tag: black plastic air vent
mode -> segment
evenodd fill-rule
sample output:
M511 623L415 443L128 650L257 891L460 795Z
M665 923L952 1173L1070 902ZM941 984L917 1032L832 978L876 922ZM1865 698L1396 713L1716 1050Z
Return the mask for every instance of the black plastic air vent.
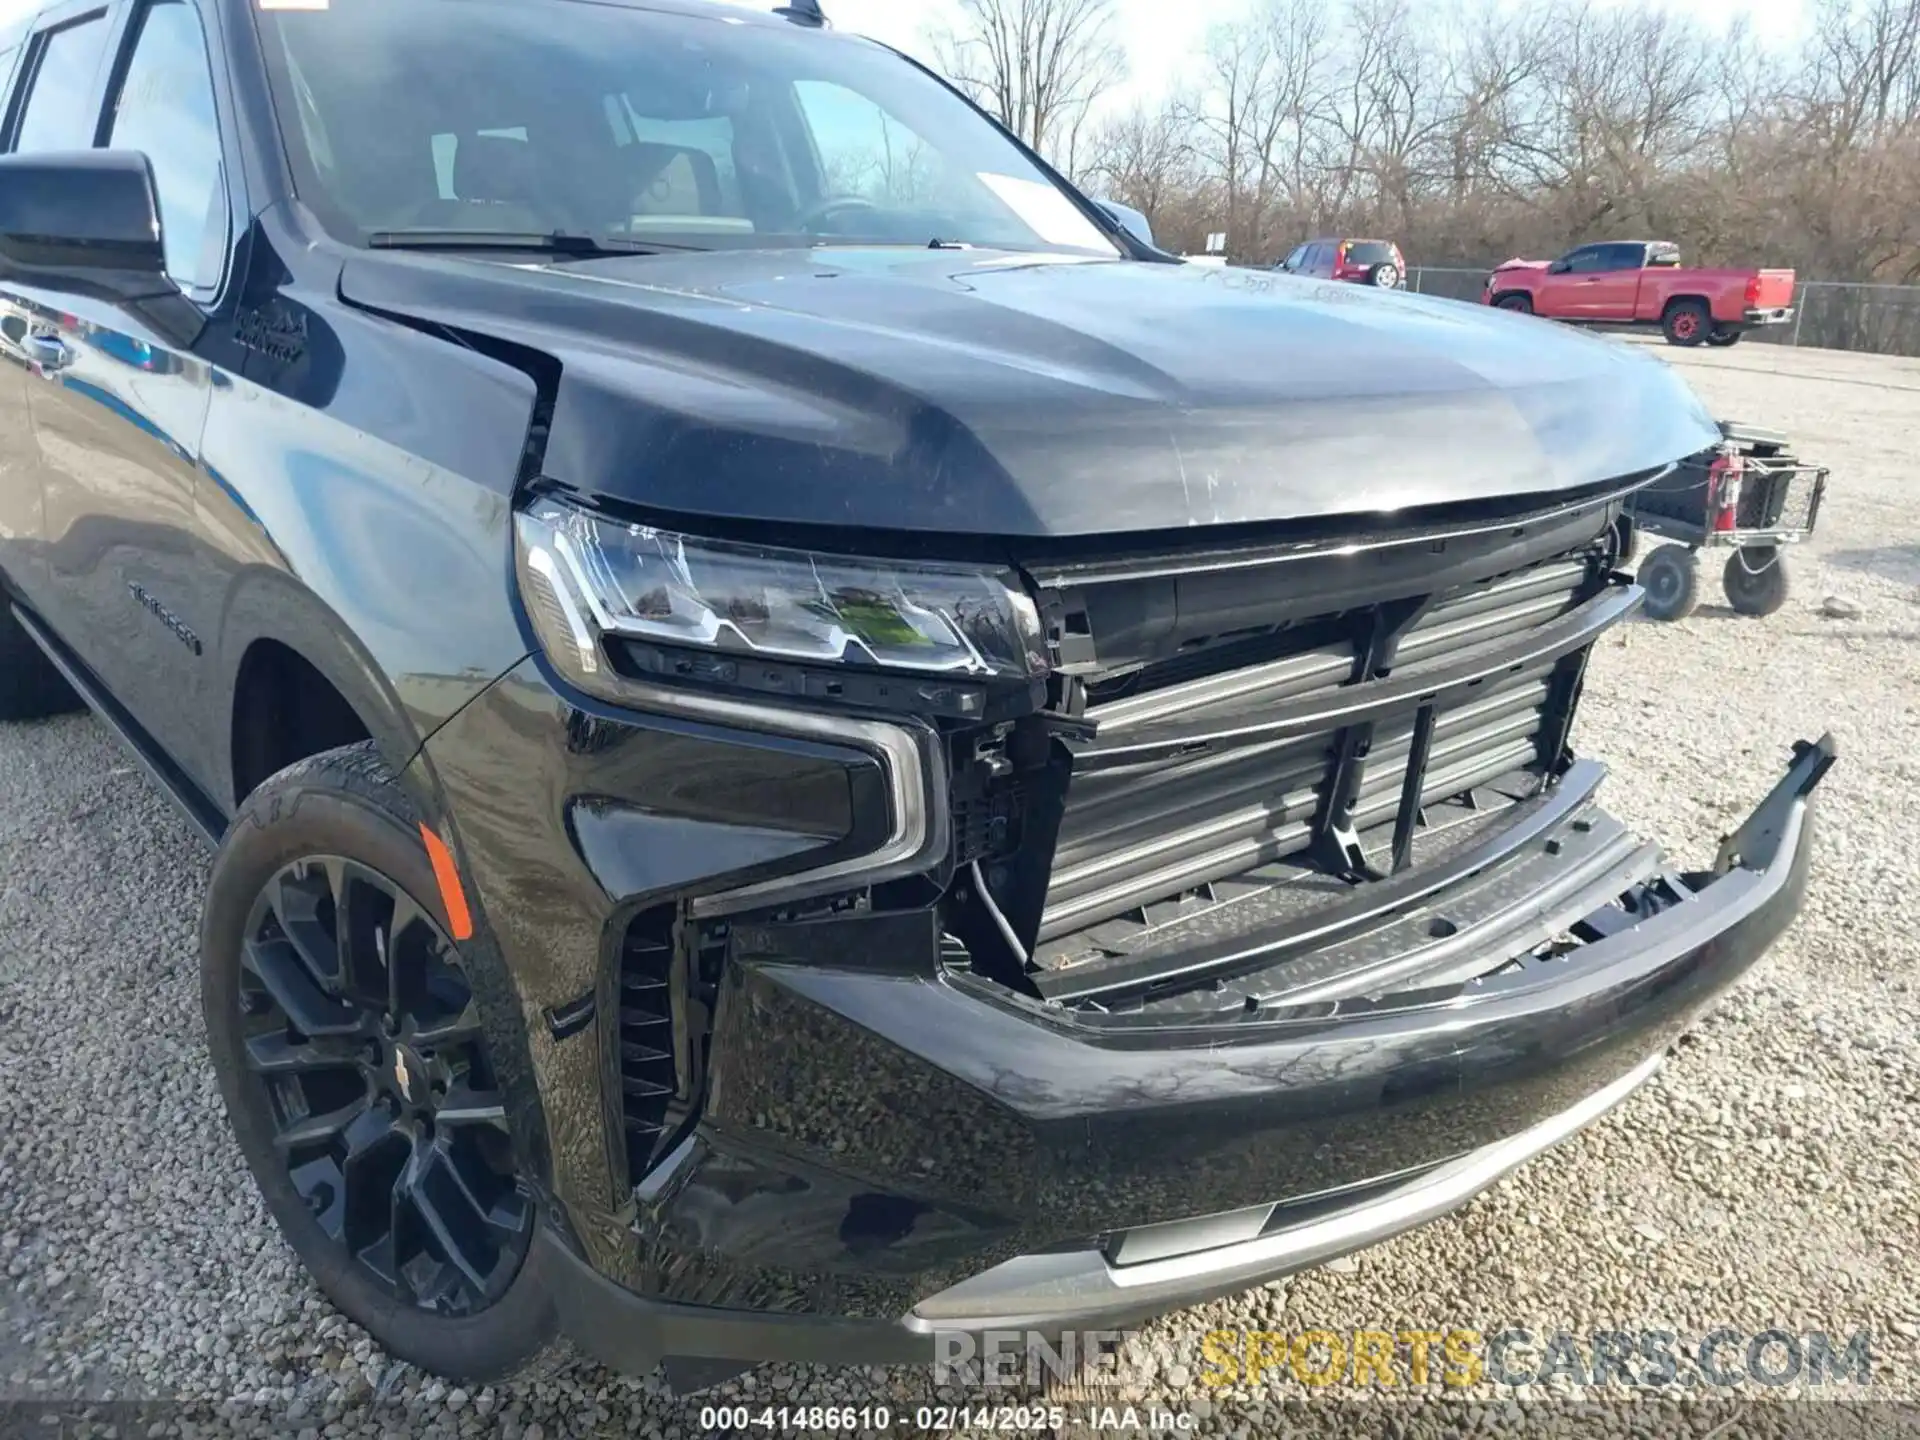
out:
M672 991L673 940L670 927L647 923L651 917L644 917L628 930L621 960L618 999L618 1062L629 1177L635 1184L645 1174L669 1128L678 1082L675 1060Z

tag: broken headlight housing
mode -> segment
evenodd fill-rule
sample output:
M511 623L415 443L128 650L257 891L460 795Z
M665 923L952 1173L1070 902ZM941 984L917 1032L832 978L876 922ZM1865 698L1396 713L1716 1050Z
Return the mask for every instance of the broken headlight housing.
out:
M996 681L1032 682L1048 673L1047 646L1035 606L1011 571L943 562L879 560L715 540L613 519L551 497L540 497L515 516L520 583L534 629L548 656L568 679L588 690L618 698L621 673L681 673L700 679L739 680L743 666L760 678L793 670L920 677L967 690ZM642 654L691 656L674 666L634 661L615 667L610 646L624 641ZM826 692L782 682L790 692L842 694L838 682Z

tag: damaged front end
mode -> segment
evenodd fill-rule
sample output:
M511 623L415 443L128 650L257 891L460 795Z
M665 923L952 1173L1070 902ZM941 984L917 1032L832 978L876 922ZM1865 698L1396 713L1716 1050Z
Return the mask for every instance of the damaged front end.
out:
M1622 506L1638 479L1534 509L1279 546L1022 560L1045 627L1052 672L1031 713L1009 715L1004 699L953 707L1000 718L934 723L930 771L943 848L919 874L848 886L790 904L754 904L756 887L730 889L654 910L627 934L620 975L630 1176L638 1184L702 1110L727 967L794 961L928 976L1046 1023L1096 1034L1225 1039L1276 1018L1343 1014L1412 997L1476 993L1581 964L1582 950L1690 902L1714 874L1686 873L1595 805L1605 767L1576 759L1568 741L1593 643L1638 608L1642 593L1618 570ZM922 954L861 955L881 935L924 935ZM913 916L906 932L871 921Z
M1052 737L1042 756L1009 724L975 742L974 771L989 812L1009 793L1019 829L967 862L948 907L962 972L1069 1015L1177 1020L1256 1016L1264 1007L1361 997L1499 964L1448 909L1460 882L1551 838L1557 864L1510 883L1544 901L1607 874L1617 895L1660 906L1665 862L1614 825L1581 822L1575 841L1554 834L1593 796L1600 769L1576 764L1567 742L1593 642L1638 607L1641 592L1617 571L1618 491L1526 514L1290 547L1030 565L1057 660L1048 710L1028 723ZM1564 922L1544 928L1533 948L1567 947L1584 917L1541 905Z
M1626 1095L1699 1012L1777 938L1798 911L1809 865L1809 797L1834 758L1831 740L1801 746L1787 775L1707 870L1686 871L1598 807L1603 769L1568 744L1592 645L1641 602L1617 564L1629 481L1538 504L1274 545L1014 556L1046 649L1046 676L1015 683L865 680L853 705L844 679L769 660L741 663L726 697L695 661L610 641L606 684L638 698L621 712L544 699L581 731L563 765L514 793L568 795L569 835L610 906L579 905L607 937L598 1026L621 1237L592 1236L594 1265L622 1286L568 1319L577 1332L643 1295L651 1320L602 1356L624 1364L662 1355L911 1358L935 1329L1133 1319L1313 1263L1441 1213ZM549 1107L582 1143L586 1116ZM777 1315L777 1337L741 1316Z

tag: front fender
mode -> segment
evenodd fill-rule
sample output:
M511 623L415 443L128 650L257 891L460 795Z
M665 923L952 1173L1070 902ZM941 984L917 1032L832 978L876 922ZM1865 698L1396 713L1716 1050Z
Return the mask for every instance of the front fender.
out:
M417 702L410 706L388 673L355 634L349 622L290 573L260 567L243 572L230 588L220 630L214 715L233 717L243 665L257 641L271 641L289 648L313 666L352 707L395 774L404 774L430 732L450 714L445 703ZM233 805L239 801L229 736L212 739L222 756L218 770L224 800ZM399 683L418 689L420 677L402 675Z

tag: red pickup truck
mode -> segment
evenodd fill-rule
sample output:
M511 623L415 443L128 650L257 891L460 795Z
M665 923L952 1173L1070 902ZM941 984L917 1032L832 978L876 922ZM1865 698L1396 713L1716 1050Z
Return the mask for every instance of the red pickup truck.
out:
M1748 328L1791 320L1795 275L1791 269L1701 269L1681 267L1678 247L1669 242L1601 242L1581 246L1550 262L1510 259L1488 275L1482 303L1580 324L1659 327L1670 344L1732 346Z

